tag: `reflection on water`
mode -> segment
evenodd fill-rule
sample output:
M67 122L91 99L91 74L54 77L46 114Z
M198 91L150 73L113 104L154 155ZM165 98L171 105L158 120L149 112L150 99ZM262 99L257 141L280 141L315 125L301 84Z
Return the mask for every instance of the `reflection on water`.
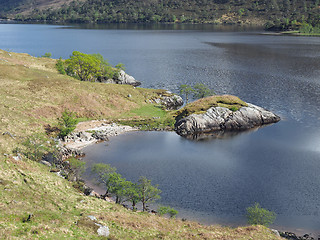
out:
M260 128L267 126L268 125L263 125L265 126L257 127L241 131L228 131L222 130L209 132L197 133L192 134L183 136L181 136L189 140L198 141L210 141L216 139L228 139L236 136L241 134L248 133L253 131L257 131Z

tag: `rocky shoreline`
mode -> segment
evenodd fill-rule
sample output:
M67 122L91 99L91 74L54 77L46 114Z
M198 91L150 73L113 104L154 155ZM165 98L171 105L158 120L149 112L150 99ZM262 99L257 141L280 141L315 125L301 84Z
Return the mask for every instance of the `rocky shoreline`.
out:
M72 157L78 158L81 161L84 154L82 151L83 148L96 143L103 141L108 141L109 138L115 136L128 132L135 131L139 129L128 126L125 126L114 123L109 123L104 120L94 120L92 121L84 122L78 124L77 129L64 140L66 141L58 140L57 145L57 149L58 153L51 153L44 156L41 163L49 167L50 167L50 172L56 173L59 176L67 179L73 182L77 182L77 188L82 191L85 195L89 195L97 197L102 198L99 194L93 191L93 189L87 186L82 178L76 174L77 169L74 169L68 159ZM107 201L112 201L111 199L103 197Z

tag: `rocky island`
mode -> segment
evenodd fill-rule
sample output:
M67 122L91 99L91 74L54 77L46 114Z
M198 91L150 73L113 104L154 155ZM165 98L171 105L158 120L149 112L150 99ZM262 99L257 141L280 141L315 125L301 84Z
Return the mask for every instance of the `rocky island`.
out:
M175 124L175 130L179 135L184 136L215 131L240 131L257 127L267 124L275 123L280 121L280 117L273 113L255 105L241 101L240 99L234 96L225 95L223 96L214 96L199 100L193 103L181 110L176 118L177 120Z

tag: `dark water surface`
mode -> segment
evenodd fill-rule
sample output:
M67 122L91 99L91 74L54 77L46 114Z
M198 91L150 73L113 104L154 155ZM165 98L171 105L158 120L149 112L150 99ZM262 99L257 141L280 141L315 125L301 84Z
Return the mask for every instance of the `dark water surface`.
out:
M0 45L1 49L41 56L46 52L51 52L55 58L61 57L66 58L75 50L91 53L100 53L109 60L111 64L124 63L127 72L143 83L142 87L165 88L176 92L179 84L199 82L207 84L219 94L234 94L246 101L269 109L280 115L283 120L276 124L230 137L196 141L187 140L171 132L139 132L127 134L113 138L108 142L86 148L88 166L93 162L105 162L117 167L118 171L130 180L137 180L140 175L145 175L162 189L162 202L180 210L181 215L208 223L237 224L245 223L245 208L257 201L264 207L277 213L278 217L274 226L280 228L316 232L320 232L320 61L320 38L265 35L258 31L235 31L235 29L217 29L211 26L195 25L191 26L181 25L177 27L165 25L155 27L136 25L122 27L118 25L101 26L97 28L41 25L0 24Z

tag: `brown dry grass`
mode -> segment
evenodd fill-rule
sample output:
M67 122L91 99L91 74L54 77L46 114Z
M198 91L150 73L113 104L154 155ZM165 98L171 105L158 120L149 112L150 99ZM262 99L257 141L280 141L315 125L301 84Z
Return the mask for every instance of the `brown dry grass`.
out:
M36 131L42 131L44 123L54 124L63 111L67 109L76 113L78 117L93 119L116 119L122 117L133 109L137 109L146 104L145 102L158 94L158 90L135 88L131 86L99 83L82 82L63 75L58 74L55 68L56 60L45 58L37 58L24 54L10 53L0 50L0 132L9 132L20 137L30 134ZM10 145L10 141L5 143L8 139L0 134L0 143L7 145L4 149ZM130 93L131 97L127 97Z

